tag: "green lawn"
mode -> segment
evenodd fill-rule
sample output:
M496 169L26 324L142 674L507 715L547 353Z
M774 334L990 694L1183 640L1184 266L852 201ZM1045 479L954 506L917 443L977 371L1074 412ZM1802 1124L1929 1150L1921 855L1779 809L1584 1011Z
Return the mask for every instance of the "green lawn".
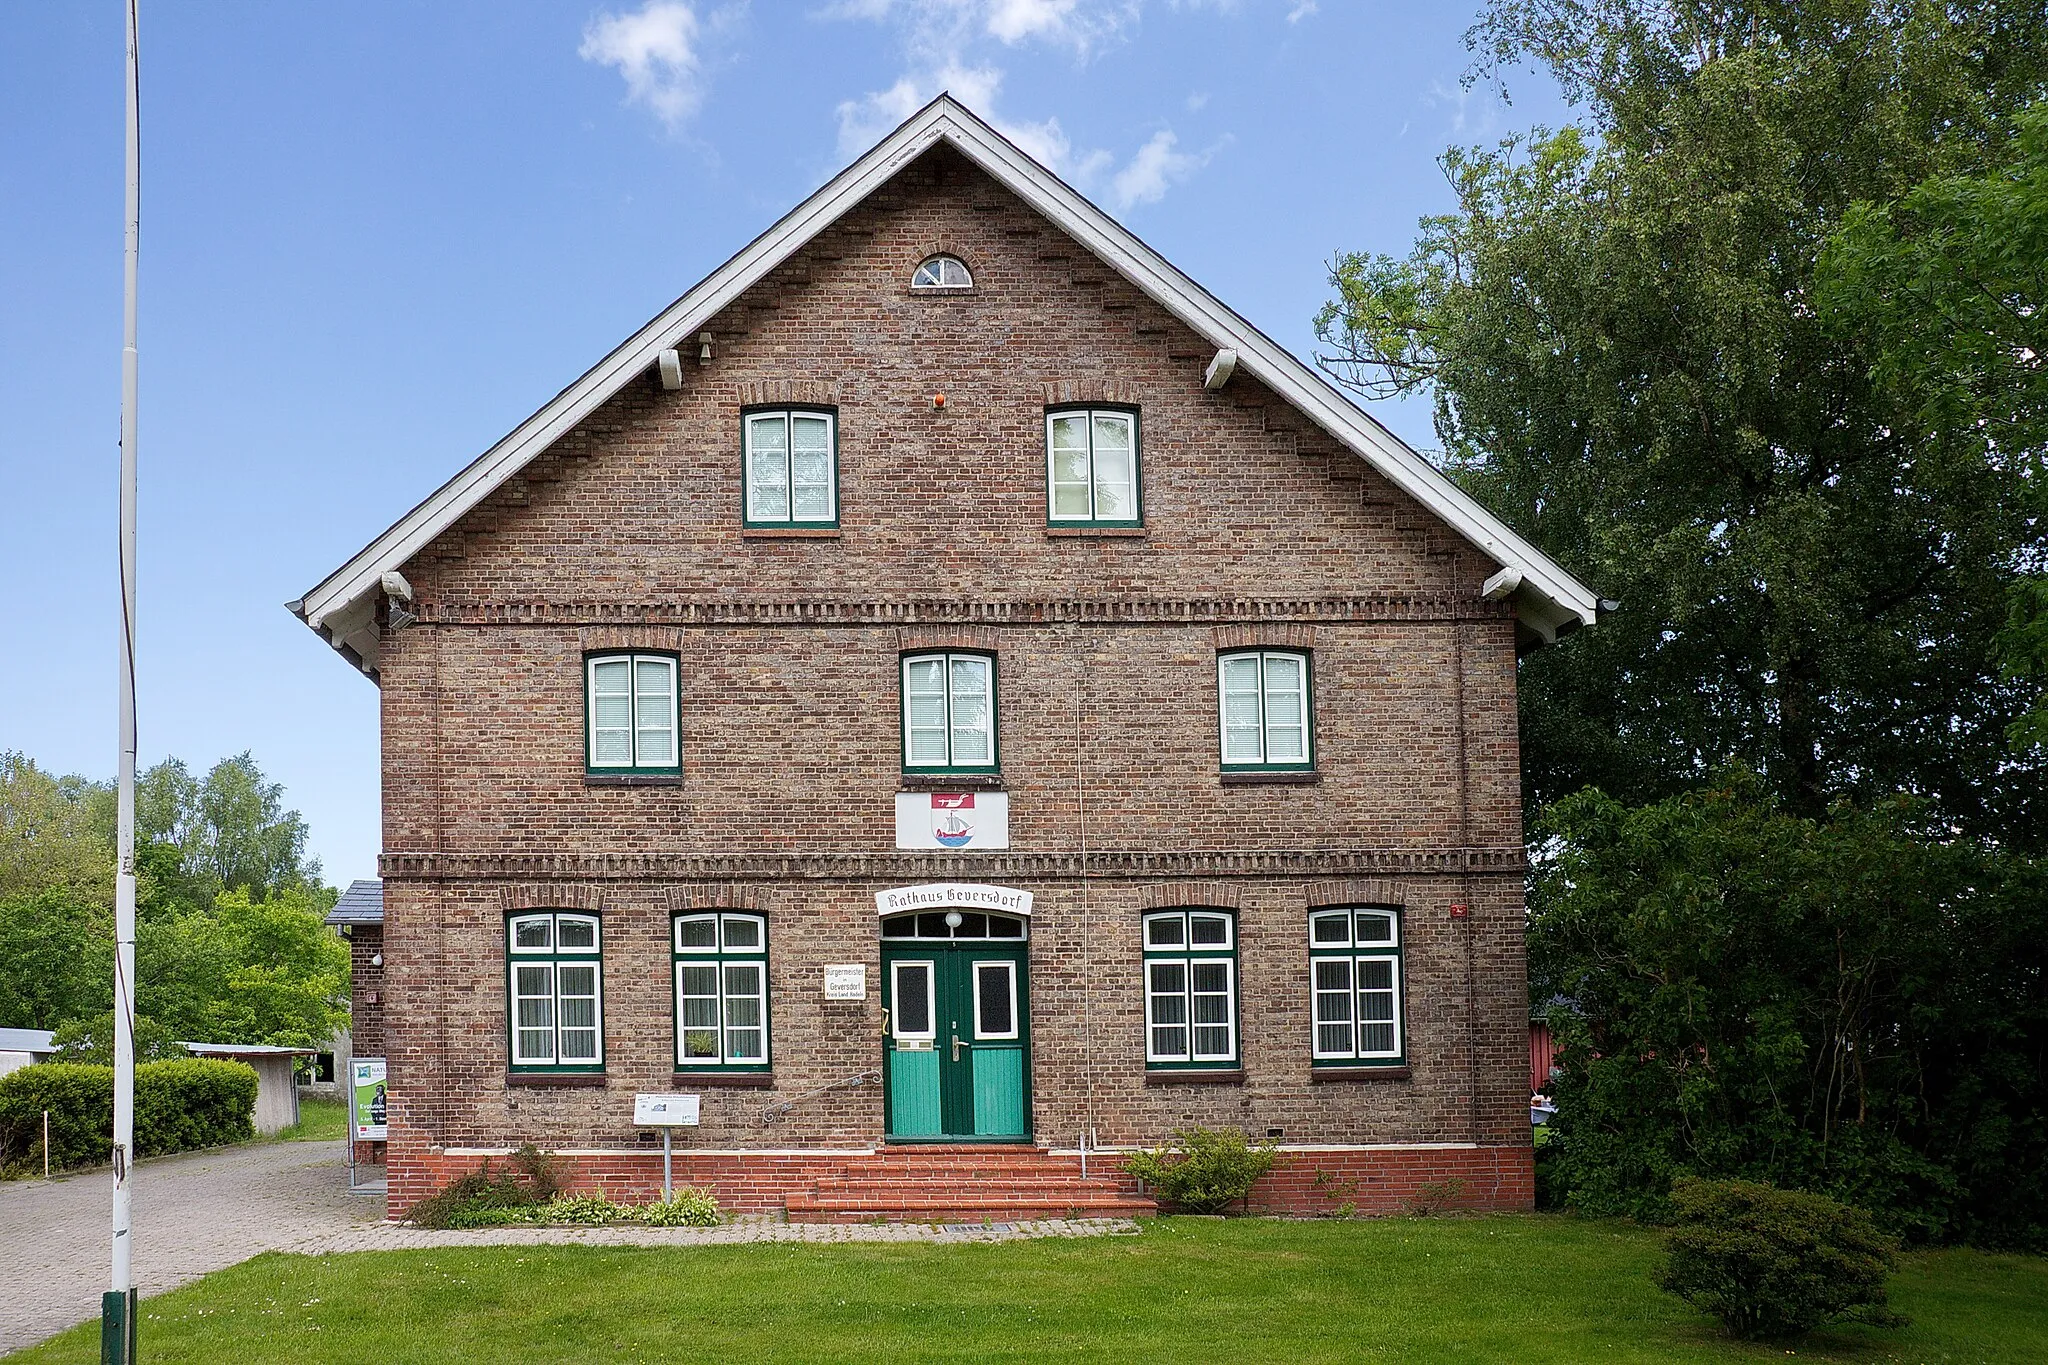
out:
M1783 1361L1787 1347L1731 1344L1711 1324L1649 1285L1657 1238L1634 1226L1537 1215L1337 1222L1158 1220L1138 1236L983 1245L766 1245L678 1249L539 1247L375 1253L320 1258L269 1254L144 1304L141 1358L148 1362L459 1362L737 1360L939 1360L1589 1362ZM2048 1359L2048 1260L1956 1251L1913 1255L1895 1284L1895 1305L1916 1320L1902 1332L1853 1327L1796 1343L1804 1360L1871 1362L2039 1362ZM95 1361L96 1326L87 1325L12 1359L25 1363Z
M317 1141L339 1141L348 1137L347 1118L348 1113L346 1101L302 1097L300 1101L300 1123L279 1132L276 1137L280 1140Z

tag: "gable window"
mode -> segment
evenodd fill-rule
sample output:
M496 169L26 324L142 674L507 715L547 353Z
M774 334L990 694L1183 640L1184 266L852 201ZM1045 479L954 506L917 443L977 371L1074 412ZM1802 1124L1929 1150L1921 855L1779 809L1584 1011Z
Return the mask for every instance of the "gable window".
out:
M1147 1066L1154 1069L1235 1067L1238 1063L1235 916L1224 910L1178 909L1144 916L1143 964L1145 976Z
M748 527L829 527L837 525L836 413L828 409L777 408L743 413L744 521Z
M944 652L907 655L901 660L903 761L905 771L964 772L997 772L998 766L996 723L996 669L994 656L977 653Z
M954 289L967 289L973 286L974 280L967 266L955 256L941 254L928 258L919 265L913 275L912 286L913 290Z
M677 658L671 654L619 653L588 656L586 660L586 761L589 772L679 773L677 690Z
M513 1071L601 1072L603 1068L600 925L596 915L559 912L538 912L515 915L507 920L508 998L510 1059Z
M1224 770L1311 770L1313 766L1313 723L1310 657L1306 652L1287 650L1252 650L1220 654L1218 664L1221 764Z
M673 957L675 992L675 1063L678 1071L715 1067L727 1070L766 1070L769 1064L765 919L757 915L721 912L680 915L673 922Z
M1076 408L1051 410L1047 414L1048 523L1055 525L1097 525L1135 527L1142 525L1139 476L1138 415L1135 409Z
M1339 1063L1350 1065L1399 1065L1405 1056L1401 971L1400 911L1381 907L1351 907L1314 910L1310 917L1310 963L1312 1006L1312 1064Z

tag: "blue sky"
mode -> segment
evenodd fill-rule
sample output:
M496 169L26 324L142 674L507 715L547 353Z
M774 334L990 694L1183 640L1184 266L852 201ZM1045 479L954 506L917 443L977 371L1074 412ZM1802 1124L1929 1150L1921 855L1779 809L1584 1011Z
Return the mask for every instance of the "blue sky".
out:
M176 753L198 767L249 748L307 818L330 881L374 874L378 837L376 692L283 608L932 94L949 88L1282 343L1306 354L1335 250L1406 251L1417 217L1451 205L1434 157L1445 147L1565 118L1553 94L1525 79L1511 109L1460 88L1466 8L1340 0L923 0L382 3L327 6L143 0L145 182L141 311L140 693L142 762ZM10 588L0 670L0 741L54 770L110 775L114 764L115 526L120 306L122 5L102 0L0 10L0 570ZM1382 405L1375 412L1413 442L1430 443L1426 410Z

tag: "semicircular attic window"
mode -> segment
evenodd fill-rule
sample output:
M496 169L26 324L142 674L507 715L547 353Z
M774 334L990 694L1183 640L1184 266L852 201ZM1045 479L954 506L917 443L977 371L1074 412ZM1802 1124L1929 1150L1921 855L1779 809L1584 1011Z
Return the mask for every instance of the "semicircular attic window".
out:
M936 255L925 260L916 269L910 286L917 290L946 290L971 288L974 283L971 273L962 261L952 255Z

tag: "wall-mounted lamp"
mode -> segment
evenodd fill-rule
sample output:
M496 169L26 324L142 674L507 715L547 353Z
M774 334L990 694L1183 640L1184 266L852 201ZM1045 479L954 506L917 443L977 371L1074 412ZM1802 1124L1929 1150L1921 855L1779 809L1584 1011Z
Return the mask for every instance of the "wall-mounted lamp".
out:
M936 410L943 410L948 402L945 393L938 393L933 396L932 405Z
M372 967L381 968L384 964L384 959L381 952L372 954L371 963Z
M944 921L948 928L958 929L963 922L963 916L958 910L947 912Z
M709 365L713 357L712 349L713 341L713 336L708 330L699 333L699 359L700 365Z

